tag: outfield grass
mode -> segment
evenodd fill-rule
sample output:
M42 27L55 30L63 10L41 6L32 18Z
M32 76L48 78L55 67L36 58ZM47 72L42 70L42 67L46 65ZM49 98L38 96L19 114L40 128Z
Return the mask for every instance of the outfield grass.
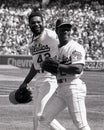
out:
M4 77L4 80L0 80L0 130L32 130L32 114L33 106L32 102L28 104L22 105L14 105L9 102L8 95L10 92L18 87L24 78L27 73L28 73L28 69L0 69L0 76ZM82 77L83 81L85 81L87 85L88 93L86 100L86 104L88 115L88 121L90 125L92 130L104 130L104 82L104 73L102 72L90 72L86 71L88 72L84 72L84 74ZM75 126L74 126L70 117L67 113L67 109L61 113L59 114L57 118L68 130L76 130ZM34 85L34 81L32 81L30 85L32 88Z

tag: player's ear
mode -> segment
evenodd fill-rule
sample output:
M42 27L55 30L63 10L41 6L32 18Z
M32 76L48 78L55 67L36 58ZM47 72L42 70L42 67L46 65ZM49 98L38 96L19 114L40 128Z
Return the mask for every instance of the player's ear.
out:
M43 25L44 27L46 23L44 17L43 20Z
M56 33L57 35L58 33L58 29L60 28L58 28L61 23L63 23L63 19L62 18L58 18L56 21L55 29Z

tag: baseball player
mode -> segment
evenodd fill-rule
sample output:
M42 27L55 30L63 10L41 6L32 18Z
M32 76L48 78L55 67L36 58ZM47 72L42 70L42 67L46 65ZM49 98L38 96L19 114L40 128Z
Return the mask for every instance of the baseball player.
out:
M86 86L85 84L80 78L83 73L83 68L85 64L85 51L83 47L75 41L73 41L70 37L70 33L72 25L68 23L64 23L63 19L58 19L56 23L56 32L58 36L60 44L59 45L59 51L58 57L59 63L56 71L57 75L58 87L56 91L50 99L46 106L44 110L40 121L40 125L39 125L37 130L48 130L50 129L49 124L65 107L68 107L68 110L73 121L78 130L90 130L90 128L87 121L86 111L85 102L86 90ZM47 66L47 72L48 70L48 64ZM53 63L55 64L55 59ZM49 64L49 60L47 63ZM54 70L55 73L55 69L51 69ZM51 63L50 66L52 63L51 61Z
M56 58L58 50L58 43L59 43L56 37L57 36L55 32L48 29L44 28L44 23L42 15L42 12L39 10L33 10L29 16L29 24L30 28L33 33L33 36L29 44L30 53L31 53L33 61L31 68L23 83L20 86L20 88L23 88L27 86L27 84L33 79L34 75L36 80L35 82L33 96L34 100L33 122L34 126L34 130L38 129L37 128L38 122L39 117L40 117L47 102L51 96L52 96L56 89L58 85L57 84L56 76L55 76L48 72L42 70L41 67L41 63L48 57ZM53 128L57 130L65 130L65 129L58 121L54 119L50 124L52 127Z

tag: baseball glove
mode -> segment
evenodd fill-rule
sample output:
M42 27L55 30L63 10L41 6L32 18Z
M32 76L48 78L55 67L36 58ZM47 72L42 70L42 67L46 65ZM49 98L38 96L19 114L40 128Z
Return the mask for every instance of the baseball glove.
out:
M29 88L21 88L23 89L19 88L18 88L15 93L15 100L19 103L27 103L31 101L32 101L32 94Z
M43 60L42 66L43 72L44 70L49 72L55 75L57 74L58 70L59 62L57 60L50 58L46 58L44 62Z

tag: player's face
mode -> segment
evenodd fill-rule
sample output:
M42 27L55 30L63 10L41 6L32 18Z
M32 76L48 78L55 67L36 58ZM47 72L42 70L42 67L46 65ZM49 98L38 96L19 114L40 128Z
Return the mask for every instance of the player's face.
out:
M68 43L70 36L70 31L71 29L66 26L62 27L64 26L60 27L59 26L57 33L60 43L61 44L65 45L66 44Z
M31 30L34 34L36 36L41 34L43 30L44 26L43 23L43 19L42 21L41 17L37 16L35 16L31 18L29 24Z

